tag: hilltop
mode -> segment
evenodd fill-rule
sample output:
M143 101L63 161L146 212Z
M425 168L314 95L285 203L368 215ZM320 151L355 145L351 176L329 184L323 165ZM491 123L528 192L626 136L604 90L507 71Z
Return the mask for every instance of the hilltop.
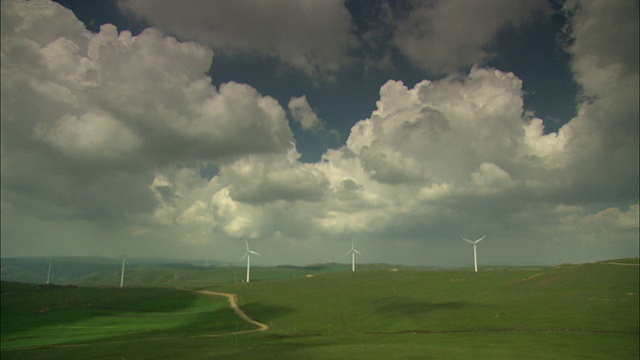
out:
M211 261L194 261L171 259L134 259L127 259L126 268L126 286L204 286L230 282L243 282L246 269L243 265ZM122 259L101 257L52 257L51 283L66 285L103 286L117 286L120 280ZM49 258L39 257L26 257L22 258L1 258L1 280L37 284L45 283L48 271ZM304 266L287 265L269 266L252 266L252 281L298 278L321 273L346 272L351 270L349 264L327 263ZM385 264L358 264L358 270L386 269L390 268L403 269L424 269L424 267L415 267Z
M475 273L468 269L366 269L353 273L349 271L318 272L314 275L246 283L225 282L199 287L203 290L236 294L240 307L252 318L271 327L268 331L237 334L249 325L234 323L235 315L223 298L205 297L189 291L154 287L53 287L3 283L2 300L2 358L110 358L206 359L210 358L241 359L319 359L360 358L375 359L406 358L466 359L527 358L561 359L574 358L599 359L631 359L639 356L639 259L622 259L586 264L565 264L553 267L501 267ZM78 345L18 351L10 351L25 341L35 346L39 341ZM129 324L118 333L104 332L122 321ZM79 337L85 326L93 338ZM284 269L264 268L265 276ZM64 340L53 340L45 334L54 334ZM50 309L44 314L36 314L43 306ZM132 336L121 336L133 330Z

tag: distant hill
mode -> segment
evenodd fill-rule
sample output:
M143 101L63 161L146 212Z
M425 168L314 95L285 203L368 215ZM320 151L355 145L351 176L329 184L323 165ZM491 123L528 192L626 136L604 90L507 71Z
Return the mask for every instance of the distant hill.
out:
M471 267L456 269L411 269L365 264L353 274L349 264L322 264L305 267L296 266L252 267L252 283L243 285L244 267L178 267L154 263L129 268L125 289L117 289L119 269L97 272L74 280L79 284L108 286L48 286L2 282L2 358L46 359L87 358L153 358L208 359L212 357L230 359L424 359L426 354L433 359L639 359L639 353L639 260L635 258L542 267L484 267L476 274ZM179 287L235 294L242 312L272 328L261 335L241 334L242 330L251 328L237 318L224 299L166 287ZM105 262L112 268L119 268L117 258ZM37 264L43 269L42 257Z
M143 259L128 258L125 273L125 286L139 286L204 287L224 283L242 282L245 278L245 267L223 262L191 261L165 258ZM119 286L122 262L120 258L91 257L53 257L50 283L61 285L106 286ZM46 282L49 261L48 257L24 257L20 258L2 258L0 278L5 281L41 284ZM350 264L327 263L304 266L286 265L267 267L253 266L251 281L257 281L300 278L322 273L350 272L351 268ZM428 267L416 267L388 264L357 264L357 271L366 271L386 269L419 269L436 270ZM611 260L606 263L637 266L638 258L632 259ZM481 272L488 272L520 267L496 266L484 266ZM572 266L570 263L558 266Z
M209 261L194 261L163 258L142 259L130 258L127 262L125 273L125 285L130 286L206 286L214 284L232 282L242 282L245 278L245 267L230 263ZM118 286L121 272L121 259L100 257L52 257L51 284L67 285L104 286ZM49 257L23 257L19 258L1 258L1 280L6 281L39 284L45 283L49 264ZM252 281L299 278L319 273L350 272L350 264L326 263L304 266L284 265L269 267L252 266ZM392 269L391 268L401 269L418 268L405 266L385 264L358 264L358 270Z
M112 276L119 277L122 262L121 258L91 257L52 257L51 277L49 282L57 284L86 284L88 279L94 279L97 285L103 285L105 279ZM0 276L2 281L10 281L39 284L46 282L49 263L49 257L19 257L15 258L1 258L0 263ZM228 263L218 262L190 261L163 258L147 259L129 258L127 262L127 270L142 268L158 268L156 267L191 269L206 269L212 267L229 265Z

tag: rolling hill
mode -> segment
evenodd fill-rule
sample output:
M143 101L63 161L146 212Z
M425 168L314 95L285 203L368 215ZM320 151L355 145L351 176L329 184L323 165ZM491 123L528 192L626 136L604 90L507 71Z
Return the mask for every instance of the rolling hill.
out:
M639 274L638 259L624 259L588 264L570 264L554 267L508 268L486 269L477 273L469 270L377 269L355 272L317 272L311 276L245 283L223 282L204 286L207 290L237 294L241 308L253 318L269 325L271 329L265 332L212 337L202 337L218 319L227 319L231 310L201 311L198 330L175 326L170 331L170 336L158 339L159 332L150 330L132 338L69 339L69 343L84 346L50 347L13 351L6 332L2 334L3 358L101 358L268 359L430 359L487 359L508 358L531 359L633 359L639 356ZM139 298L120 308L130 316L132 311L153 304L160 309L162 303L175 304L175 290L150 287L124 289L79 287L90 297L99 291L118 293L135 292ZM20 304L37 297L40 302L53 298L52 290L33 289L20 294ZM162 318L175 318L191 311L189 301L180 306L166 309L167 313L154 314ZM5 292L3 283L3 330L6 314L18 311L7 305L17 295ZM83 301L60 305L58 316L74 312ZM37 318L41 323L46 315L33 315L17 319ZM226 332L232 334L238 325L228 325ZM164 301L157 301L159 291L165 291ZM266 273L283 269L263 269ZM133 313L143 317L151 314Z

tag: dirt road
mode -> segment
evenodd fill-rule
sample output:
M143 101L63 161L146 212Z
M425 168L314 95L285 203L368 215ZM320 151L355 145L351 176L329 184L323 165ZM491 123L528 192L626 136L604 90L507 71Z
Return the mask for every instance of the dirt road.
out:
M238 334L256 331L265 331L271 329L268 325L259 322L253 319L249 316L241 309L239 308L236 295L231 293L227 293L207 291L202 290L197 292L199 293L216 296L221 296L226 297L229 303L232 310L243 320L252 324L258 328L253 330L248 330L225 334L225 335Z

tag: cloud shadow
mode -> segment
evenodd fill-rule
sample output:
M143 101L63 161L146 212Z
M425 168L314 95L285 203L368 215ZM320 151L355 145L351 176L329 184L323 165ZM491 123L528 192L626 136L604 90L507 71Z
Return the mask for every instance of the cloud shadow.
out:
M472 304L458 301L433 302L421 301L414 301L399 297L383 297L385 298L376 299L375 302L377 307L377 311L382 314L386 314L394 316L400 315L405 316L410 316L438 312L448 310L458 310L472 306Z

